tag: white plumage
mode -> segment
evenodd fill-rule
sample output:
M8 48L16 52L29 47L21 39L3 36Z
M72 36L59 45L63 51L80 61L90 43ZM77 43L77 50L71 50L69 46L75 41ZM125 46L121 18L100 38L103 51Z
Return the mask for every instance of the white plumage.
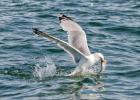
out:
M41 31L40 31L37 29L33 29L34 33L35 33L42 36L47 38L51 41L55 42L57 45L63 49L72 56L74 60L77 65L77 66L73 72L68 75L71 76L76 76L88 74L96 74L104 71L105 69L106 64L106 60L104 58L103 54L99 53L97 53L91 54L89 49L88 46L85 32L84 31L81 27L80 25L79 25L75 22L69 17L66 16L62 14L61 15L59 18L61 27L62 27L64 31L67 31L68 35L68 39L69 43L66 42L50 35ZM101 61L101 66L99 71L97 72L96 72L93 70L91 70L92 66L97 62Z

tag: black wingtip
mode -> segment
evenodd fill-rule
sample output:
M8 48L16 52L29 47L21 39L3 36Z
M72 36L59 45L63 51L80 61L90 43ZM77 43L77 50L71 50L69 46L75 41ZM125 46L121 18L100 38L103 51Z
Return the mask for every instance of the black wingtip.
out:
M59 15L59 21L61 21L63 19L64 15L65 14L61 13Z
M31 28L34 30L39 30L36 28Z
M39 35L40 31L39 32L38 28L32 28L32 29L34 33Z
M60 13L59 16L59 21L61 21L63 19L67 19L71 20L73 19L67 16L62 13Z
M32 28L33 32L35 33L36 31L40 31L36 28Z

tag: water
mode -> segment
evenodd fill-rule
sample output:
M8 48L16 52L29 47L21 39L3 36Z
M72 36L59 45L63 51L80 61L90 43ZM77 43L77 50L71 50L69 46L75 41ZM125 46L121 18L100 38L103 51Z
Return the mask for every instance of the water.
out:
M1 0L0 3L0 99L3 100L52 100L52 99L59 100L81 100L79 99L90 100L96 99L103 100L139 100L140 96L140 28L140 4L139 0L74 0L68 1L60 0L54 1L56 0ZM51 34L64 40L66 40L67 36L65 32L60 28L57 16L60 12L70 16L82 26L86 32L90 49L93 52L99 52L103 53L108 61L107 70L100 76L92 76L75 78L65 77L64 75L71 72L74 68L75 65L72 62L70 57L61 49L56 46L52 43L42 38L35 35L32 31L31 27L36 27ZM40 79L34 76L35 67L38 63L40 66L43 62L38 59L42 59L47 56L51 57L57 69L56 75L47 77Z

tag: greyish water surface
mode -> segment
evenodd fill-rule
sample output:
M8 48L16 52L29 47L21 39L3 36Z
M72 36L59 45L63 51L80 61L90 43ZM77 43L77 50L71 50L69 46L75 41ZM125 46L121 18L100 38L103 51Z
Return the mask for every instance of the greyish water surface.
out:
M140 100L140 0L72 0L68 1L64 0L1 0L0 3L0 100L54 100L82 100L80 99L89 100L97 99L102 100ZM91 76L83 78L76 78L64 77L65 74L73 70L75 65L72 63L71 59L63 50L59 48L49 41L39 37L33 34L31 27L36 27L51 34L64 40L67 40L67 34L60 28L57 16L59 13L63 13L71 17L81 25L86 32L90 49L93 52L99 52L103 53L108 61L107 68L103 75L99 77ZM39 77L35 77L34 70L37 64L41 66L45 66L44 61L46 56L52 57L52 60L57 68L57 74L53 77L47 77L43 79Z

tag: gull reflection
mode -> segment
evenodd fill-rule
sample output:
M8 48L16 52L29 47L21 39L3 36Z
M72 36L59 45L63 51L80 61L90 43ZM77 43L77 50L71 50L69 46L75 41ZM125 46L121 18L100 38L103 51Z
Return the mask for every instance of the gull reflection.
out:
M79 99L81 99L84 100L82 99L87 100L98 100L102 98L100 97L102 97L100 92L104 89L104 85L100 82L98 81L100 80L96 79L95 82L96 80L95 85L86 83L87 84L83 84L83 85L79 91L78 96L79 94Z

